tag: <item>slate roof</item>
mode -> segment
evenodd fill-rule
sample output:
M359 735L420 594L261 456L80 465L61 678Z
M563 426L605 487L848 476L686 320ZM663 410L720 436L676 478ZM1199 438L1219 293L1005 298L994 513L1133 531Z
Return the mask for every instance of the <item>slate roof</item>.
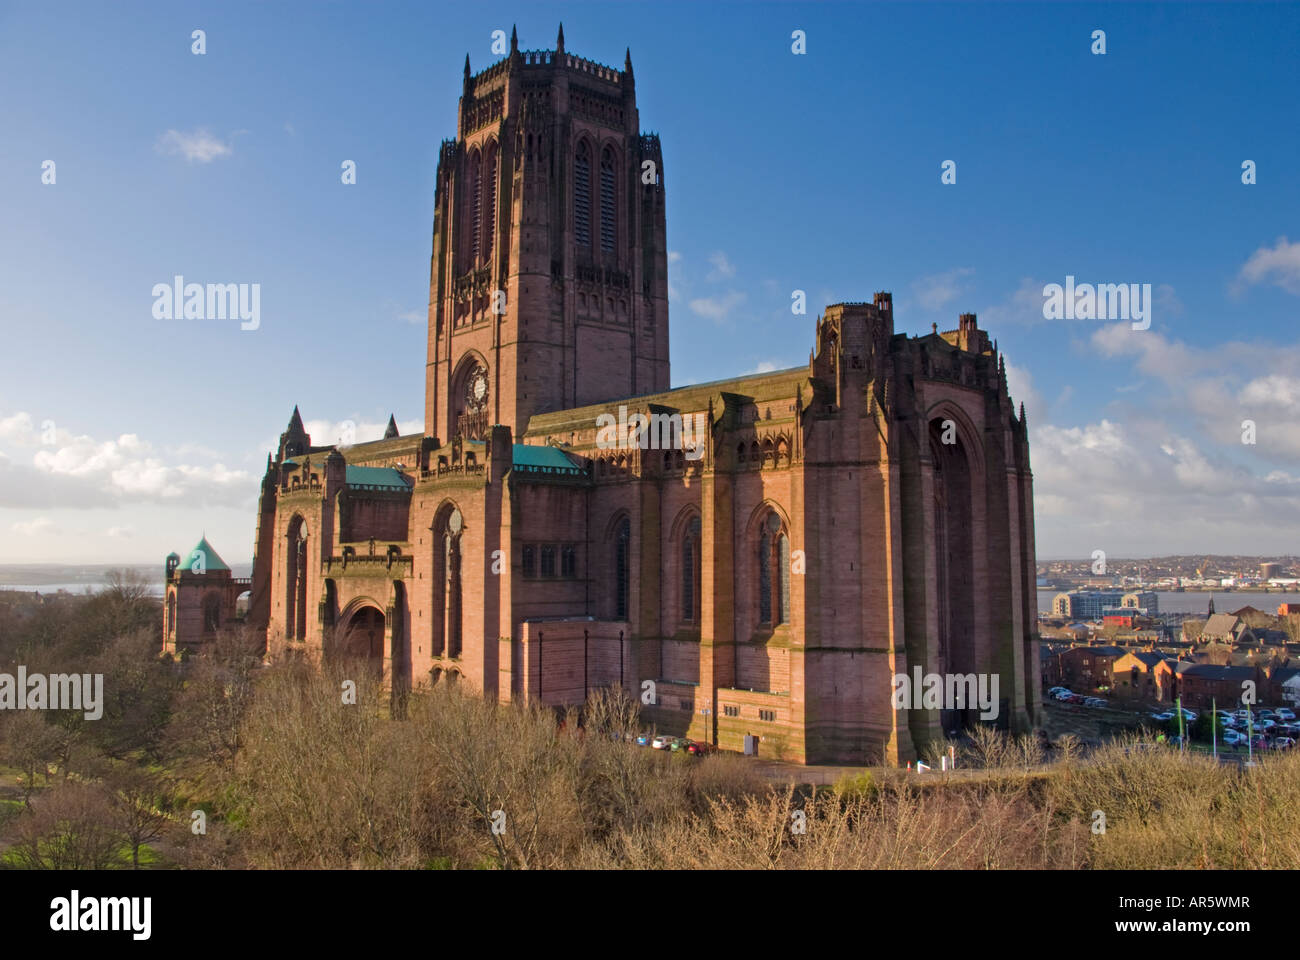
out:
M1217 636L1234 635L1234 628L1239 620L1235 615L1226 613L1221 614L1217 613L1207 618L1201 635L1213 637Z
M1120 657L1129 653L1130 651L1120 647L1111 645L1087 647L1080 647L1075 649L1085 650L1094 655Z
M1223 666L1207 664L1195 664L1180 672L1186 677L1209 680L1254 680L1256 676L1256 671L1254 667L1234 666Z

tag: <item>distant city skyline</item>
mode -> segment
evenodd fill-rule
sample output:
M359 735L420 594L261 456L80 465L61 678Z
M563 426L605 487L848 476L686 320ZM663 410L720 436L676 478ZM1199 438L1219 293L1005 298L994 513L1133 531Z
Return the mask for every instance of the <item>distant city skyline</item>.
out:
M230 565L251 561L258 479L296 403L315 443L378 439L392 413L402 434L421 432L433 175L442 139L453 136L465 53L476 72L495 61L491 33L517 25L522 48L552 48L561 17L570 50L618 66L631 36L642 126L661 134L668 196L672 385L801 365L823 305L892 291L897 329L910 335L956 328L958 312L973 311L1007 357L1012 397L1027 408L1035 483L1038 560L1206 553L1263 555L1300 550L1300 355L1295 322L1300 299L1300 129L1284 122L1299 96L1300 9L1294 6L800 5L707 8L689 4L624 4L499 12L454 6L132 5L130 17L108 6L10 4L0 11L0 84L26 94L0 103L0 209L0 326L9 348L0 389L0 562L156 563L206 537ZM1044 286L1074 282L1152 285L1150 329L1122 320L1044 320ZM151 290L179 275L199 283L259 284L261 321L157 319ZM792 291L806 292L809 314L791 315ZM806 32L807 53L791 53L792 31ZM1106 54L1091 53L1094 30L1106 30ZM205 30L206 53L192 54L192 30ZM340 182L344 162L356 163L356 185ZM1243 185L1243 162L1253 162L1257 183ZM957 182L940 182L951 159Z

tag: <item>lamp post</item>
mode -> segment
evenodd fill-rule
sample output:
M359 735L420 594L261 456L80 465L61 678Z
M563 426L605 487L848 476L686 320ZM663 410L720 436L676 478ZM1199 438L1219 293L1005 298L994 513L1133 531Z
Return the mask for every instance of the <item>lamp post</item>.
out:
M705 699L701 712L705 718L704 722L705 724L704 743L711 743L710 735L711 733L709 719L711 715L711 700Z

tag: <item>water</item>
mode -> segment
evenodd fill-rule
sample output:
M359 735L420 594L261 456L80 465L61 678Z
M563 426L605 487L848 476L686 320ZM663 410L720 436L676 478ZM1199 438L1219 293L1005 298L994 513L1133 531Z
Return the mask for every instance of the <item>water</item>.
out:
M43 595L52 595L62 590L75 595L82 595L88 592L97 593L107 588L107 583L83 582L28 584L8 584L0 583L0 591L16 591L26 593L38 592ZM159 582L146 584L150 595L161 598L163 594L163 584Z
M1216 612L1225 613L1251 606L1270 614L1276 614L1277 608L1281 603L1300 603L1300 591L1293 590L1286 592L1275 590L1266 593L1259 591L1190 591L1182 593L1157 591L1159 613L1206 614L1210 598L1214 599ZM1052 599L1062 591L1057 589L1038 588L1038 608L1040 613L1051 613ZM1125 592L1134 592L1126 588Z

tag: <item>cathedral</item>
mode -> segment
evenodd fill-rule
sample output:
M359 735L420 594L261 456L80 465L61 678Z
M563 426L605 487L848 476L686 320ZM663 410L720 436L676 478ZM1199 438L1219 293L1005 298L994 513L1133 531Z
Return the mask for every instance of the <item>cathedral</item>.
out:
M641 132L630 53L619 71L566 52L562 28L553 50L523 51L512 34L509 56L475 75L466 59L456 138L442 143L437 169L429 291L424 430L351 445L314 445L295 409L262 479L252 581L236 581L207 542L167 561L164 649L191 650L237 619L265 636L270 656L352 661L381 679L393 694L428 685L459 683L502 701L579 704L596 688L619 685L640 701L647 727L798 763L902 763L978 715L970 708L910 709L893 704L893 677L920 673L997 675L999 725L1018 732L1036 728L1040 718L1032 484L1025 414L1009 397L1003 358L971 313L960 315L956 329L914 337L895 332L891 294L828 306L808 327L812 347L805 366L676 388L670 386L664 159L658 135Z

